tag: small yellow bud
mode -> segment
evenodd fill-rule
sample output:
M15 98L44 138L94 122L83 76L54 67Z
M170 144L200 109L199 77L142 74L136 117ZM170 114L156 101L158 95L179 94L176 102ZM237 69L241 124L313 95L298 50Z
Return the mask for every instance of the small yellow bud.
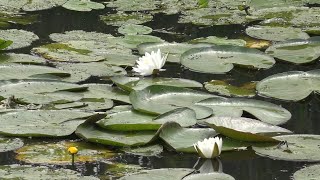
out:
M78 153L78 149L75 147L69 147L68 150L69 153L73 155L73 154L77 154Z

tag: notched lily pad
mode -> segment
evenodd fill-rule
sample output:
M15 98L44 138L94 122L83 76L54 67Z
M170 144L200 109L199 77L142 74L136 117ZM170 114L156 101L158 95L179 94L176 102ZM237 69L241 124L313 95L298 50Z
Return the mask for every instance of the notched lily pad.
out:
M256 82L251 82L243 84L239 86L234 86L224 81L218 80L212 80L210 81L205 83L204 87L210 92L214 92L219 94L220 95L228 96L243 97L252 97L256 95L255 90Z

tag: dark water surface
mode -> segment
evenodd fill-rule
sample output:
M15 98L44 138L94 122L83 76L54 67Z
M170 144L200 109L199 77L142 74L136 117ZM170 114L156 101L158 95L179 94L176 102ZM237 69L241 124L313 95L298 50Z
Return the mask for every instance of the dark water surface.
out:
M115 36L121 36L117 32L117 28L105 25L99 18L99 14L104 14L112 11L111 9L89 12L77 12L66 10L62 8L56 8L51 10L41 11L38 23L26 26L13 25L11 28L23 29L32 31L40 37L40 40L34 43L33 47L50 42L49 34L73 30L95 31L105 33L109 33ZM287 180L297 170L310 163L294 162L275 160L258 156L251 150L243 152L235 152L223 153L221 157L224 172L231 175L235 178L241 180ZM174 41L178 42L182 42L199 37L214 36L234 38L243 37L245 26L239 25L204 27L200 27L189 24L177 24L178 15L169 15L155 15L154 21L143 24L157 30L151 34L160 37L165 40L170 42ZM167 63L164 68L168 70L161 75L168 77L178 77L195 80L202 83L214 79L230 79L232 84L240 84L251 81L258 81L273 74L294 70L301 70L305 71L319 68L320 64L318 61L305 65L295 65L279 61L273 67L267 70L256 70L237 67L227 74L221 75L217 75L197 73L181 68L180 65ZM305 100L295 103L282 101L278 101L257 97L256 98L272 102L281 105L287 109L292 113L292 119L287 123L282 126L296 133L320 134L320 96L313 94ZM152 168L193 168L199 158L194 154L185 154L168 152L164 152L160 157L147 157L131 156L125 155L117 159L117 161L132 164L138 164L145 167ZM108 167L105 163L91 164L86 164L77 166L77 170L87 175L91 175L108 174ZM0 154L0 164L5 164L20 163L14 159L14 152ZM18 52L29 53L32 47L28 47L14 52ZM162 29L179 34L167 34L157 31Z

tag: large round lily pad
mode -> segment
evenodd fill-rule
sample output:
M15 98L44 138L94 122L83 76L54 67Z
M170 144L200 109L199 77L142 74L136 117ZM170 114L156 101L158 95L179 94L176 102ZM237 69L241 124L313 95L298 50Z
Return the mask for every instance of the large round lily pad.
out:
M78 152L75 156L75 163L79 163L94 162L101 160L106 160L111 158L116 154L102 146L98 146L90 143L85 142L59 141L61 142L45 143L35 143L27 145L15 151L17 154L15 158L20 161L28 163L47 164L70 164L72 160L72 157L68 151L68 147L77 147Z
M14 150L19 148L23 146L24 144L25 143L21 140L23 139L16 138L12 138L0 137L0 152L5 152Z
M16 1L8 0L2 0L0 4L1 5L9 7L12 7L17 9L21 9L25 11L36 11L48 9L53 8L57 6L59 6L67 2L69 0L31 0L33 1L25 0L20 0Z
M176 168L173 168L169 169L162 169L144 170L134 174L129 174L119 179L122 180L137 180L142 179L140 180L146 179L150 179L152 176L152 180L164 180L162 179L171 180L180 180L187 175L193 172L195 170L191 169Z
M268 157L273 159L277 159L289 161L301 161L316 162L320 161L319 147L320 145L320 136L318 135L299 134L296 134L292 135L287 135L272 137L278 141L282 141L282 143L278 145L272 146L263 147L253 146L253 150L259 155Z
M236 180L231 176L230 175L223 173L219 173L216 172L212 173L208 173L192 174L187 176L182 179L183 180L214 180L212 179L217 180Z
M14 49L23 48L28 46L31 45L32 42L37 40L40 38L32 32L27 31L23 30L14 29L10 29L8 30L0 30L0 38L5 40L9 40L13 41L13 45L12 43L9 47L5 48L9 50Z
M182 65L188 68L193 71L201 72L206 73L212 73L216 74L228 72L233 69L234 65L233 64L249 66L259 69L261 68L266 69L271 68L276 61L271 57L256 49L252 49L244 47L224 45L219 45L221 46L217 46L202 48L196 48L189 50L182 54L180 59Z
M320 165L318 164L314 165L308 166L297 171L293 174L293 179L296 180L313 180L320 179Z
M271 142L278 141L273 138L269 136L264 135L262 134L271 133L292 133L289 130L276 126L252 119L246 118L221 117L213 117L206 119L206 121L205 121L209 126L213 128L218 132L224 135L232 138L237 140L244 141L260 142L263 141Z
M94 9L95 10L99 9L103 9L106 7L102 4L97 2L93 2L89 0L84 1L82 0L68 0L67 2L62 5L62 7L63 7L70 10L79 11L90 11Z

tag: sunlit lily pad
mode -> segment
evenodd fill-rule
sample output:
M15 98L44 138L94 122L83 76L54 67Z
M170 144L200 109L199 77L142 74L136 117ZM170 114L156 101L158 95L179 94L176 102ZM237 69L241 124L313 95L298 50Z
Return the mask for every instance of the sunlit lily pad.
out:
M20 161L29 163L46 164L70 164L72 160L72 157L68 151L68 147L77 147L78 152L75 156L75 163L79 163L94 162L101 160L106 160L111 158L116 154L104 147L84 142L60 141L61 142L47 143L33 143L25 146L15 151L17 154L15 158Z
M313 165L305 167L297 171L293 174L293 179L296 180L313 180L320 179L320 165L318 164L314 165Z
M69 180L79 180L77 179L86 180L98 180L100 179L90 176L82 176L79 172L68 169L65 169L49 168L46 166L40 166L22 165L14 164L12 165L1 165L0 168L0 174L1 178L6 179L37 179L46 179L65 180L66 178Z
M163 146L158 144L154 145L144 146L139 147L127 148L121 150L128 154L143 156L156 156L163 152Z
M3 64L11 63L15 63L22 64L39 65L44 64L46 63L46 59L36 56L25 54L5 53L7 54L0 54L0 63L5 63Z
M71 31L66 31L62 33L53 33L49 35L50 39L56 42L64 42L81 40L82 41L91 41L104 42L108 42L109 39L112 39L117 38L110 34L101 33L97 32L88 32L81 30L73 30Z
M150 34L152 32L152 28L146 26L140 25L130 24L126 24L128 25L124 25L118 28L118 32L125 35L129 35L146 34Z
M165 41L160 38L160 37L149 35L125 35L124 38L120 39L119 38L118 44L119 44L125 47L130 48L132 49L137 48L138 45L143 43L154 42L158 43L163 42Z
M227 174L223 173L211 172L213 173L208 173L192 174L187 176L182 179L183 180L214 180L212 179L221 180L236 180L233 177Z
M23 48L31 45L32 42L37 40L40 38L32 32L27 31L23 30L14 29L10 29L8 30L0 30L0 38L6 40L10 40L14 42L8 47L6 49L10 50L13 49Z
M318 135L296 134L292 135L287 135L272 137L275 139L279 141L283 141L283 143L279 145L263 147L260 147L254 146L253 149L259 155L268 157L273 159L277 159L289 161L299 161L316 162L320 161L319 147L320 145L320 136Z
M266 51L266 53L274 57L290 62L298 64L311 62L312 61L316 59L320 56L320 36L316 36L305 40L299 39L293 40L289 40L281 42L276 43L269 47Z
M117 1L113 1L107 2L107 7L110 7L115 8L119 11L131 11L135 12L140 11L153 10L158 9L158 7L160 4L161 3L153 0L137 0L133 1L119 0L115 0Z
M305 98L310 95L314 91L320 91L319 87L319 82L318 80L320 76L320 70L316 70L306 71L308 72L298 71L292 71L276 74L268 77L258 82L256 88L259 95L264 96L271 97L279 99L297 101L301 100Z
M129 180L146 179L150 179L151 176L153 180L161 180L165 179L170 180L180 180L187 175L193 172L195 170L193 169L174 168L170 169L162 169L144 170L134 174L130 174L123 177L118 180Z
M88 141L101 144L115 146L139 146L144 145L152 141L152 140L156 134L156 131L139 131L125 132L113 131L107 130L97 126L98 125L85 123L77 127L76 134L81 137L87 140Z
M0 137L0 152L5 152L14 150L19 148L23 146L24 144L25 143L21 140L23 139L16 138L12 138Z
M116 76L111 78L111 80L123 89L128 91L137 90L141 90L149 86L154 85L177 86L175 87L202 87L202 84L198 82L191 80L187 79L175 78L169 78L157 77L153 78L143 77L134 77L120 76Z
M292 132L288 130L280 127L268 124L263 122L248 118L221 117L213 117L206 119L206 121L205 121L209 126L213 128L218 132L224 135L240 141L263 142L261 141L271 142L278 141L269 136L264 135L262 134L271 133L290 133Z
M236 46L221 45L217 46L202 48L195 48L185 52L181 56L181 64L186 67L193 71L201 72L206 73L223 73L228 72L233 69L234 65L233 64L243 65L247 66L251 66L255 68L259 68L267 69L273 66L275 60L271 57L258 50L249 48Z
M252 99L238 98L231 98L213 97L201 101L196 103L196 105L204 106L212 108L214 116L224 116L237 117L241 117L243 110L253 115L257 118L267 123L276 125L285 123L291 118L291 114L289 111L282 107L272 103L264 101Z
M0 127L0 133L6 135L16 136L35 137L49 137L66 136L72 134L81 123L85 122L86 118L90 117L93 114L84 112L77 111L59 110L58 111L52 110L28 110L30 111L25 111L9 112L4 114L0 114L0 122L4 125Z
M119 54L108 54L104 55L105 58L103 62L106 64L120 66L134 66L136 62L139 58L139 56L131 54L121 54L117 53Z
M253 1L249 1L248 5L255 9L260 9L276 7L280 7L295 6L302 6L304 4L303 1L287 0L268 0L267 2L262 0L251 0Z
M79 11L90 11L94 9L95 10L99 9L103 9L106 7L103 4L95 2L93 2L89 0L68 0L67 2L62 5L62 7L63 7L70 10Z
M1 1L0 5L12 7L17 9L21 9L25 11L35 11L49 9L54 7L59 6L67 2L67 0L31 0L33 1L25 0L14 1L10 0L5 0Z
M208 37L201 38L197 38L190 41L190 43L209 43L217 45L226 45L241 46L245 46L247 42L241 39L229 39L225 37L208 36Z
M234 86L224 81L216 80L212 80L210 81L205 83L204 87L210 92L215 92L219 94L220 95L228 96L245 97L251 97L255 96L255 87L256 83L254 82L246 83L239 86Z
M291 39L308 39L310 36L306 33L302 31L302 30L298 28L286 27L278 27L260 26L251 26L253 27L248 27L246 30L246 34L247 34L252 37L260 39L268 40L273 41L283 41Z
M100 18L103 22L107 24L107 25L120 26L127 24L142 24L147 22L152 21L153 17L152 15L144 13L137 12L127 13L119 11L115 14L111 14L101 15Z

